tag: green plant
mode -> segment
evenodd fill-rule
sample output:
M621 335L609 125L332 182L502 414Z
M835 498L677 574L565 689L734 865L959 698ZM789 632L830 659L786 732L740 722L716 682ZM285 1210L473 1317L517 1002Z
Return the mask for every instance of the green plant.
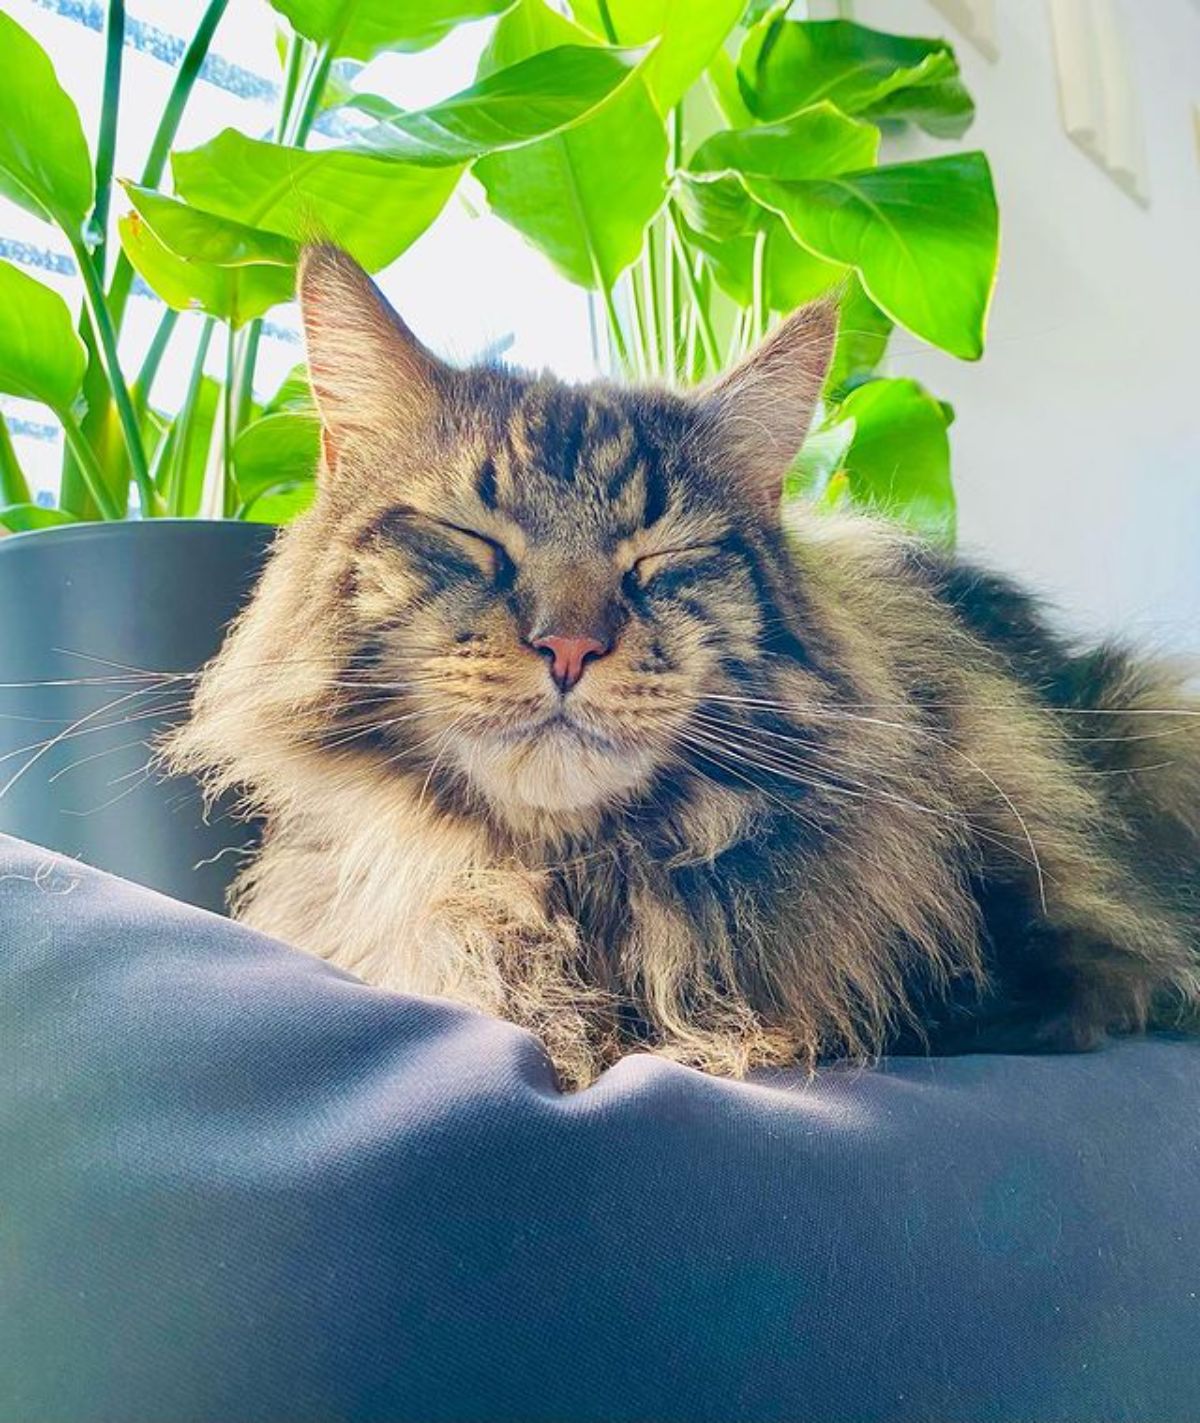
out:
M114 137L121 92L123 0L108 0L104 105L94 153L45 53L12 19L0 14L9 78L0 89L0 192L64 231L80 274L82 308L77 323L59 296L0 262L0 390L44 401L61 420L67 444L58 508L35 506L0 421L0 523L12 529L127 514L131 486L143 517L202 513L280 521L310 499L319 438L301 369L262 407L255 402L254 377L262 316L292 295L298 246L313 235L339 242L373 272L390 265L435 221L469 170L495 212L596 299L609 364L620 373L681 383L703 379L740 357L777 316L818 295L836 293L843 322L822 418L793 469L788 493L830 506L848 500L880 507L938 539L954 535L947 427L953 413L913 381L877 375L894 323L966 360L979 357L997 257L997 214L987 162L979 152L880 166L880 131L908 122L941 139L961 136L974 113L948 44L879 33L845 21L805 22L751 0L571 0L571 19L542 0L269 0L288 24L278 120L269 142L229 129L196 150L171 152L177 126L228 0L210 0L181 64L139 182L124 181L119 256L109 262ZM351 87L352 62L434 44L460 21L495 16L494 28L471 88L417 112ZM175 412L155 408L153 382L181 310L207 315L185 399ZM142 367L133 377L120 366L118 337L135 269L168 308ZM330 108L356 120L352 138L334 147L306 147L317 117ZM225 354L222 380L204 374L214 339ZM169 157L172 192L159 191Z

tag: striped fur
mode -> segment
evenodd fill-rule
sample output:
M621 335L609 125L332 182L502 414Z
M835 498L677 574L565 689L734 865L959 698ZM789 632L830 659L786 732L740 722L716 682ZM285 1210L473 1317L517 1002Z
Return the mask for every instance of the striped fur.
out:
M443 366L426 353L346 258L321 248L307 258L301 290L327 458L316 508L282 535L255 598L200 683L192 719L169 747L173 762L266 819L265 843L235 891L238 916L389 988L451 996L527 1025L543 1038L566 1084L581 1085L626 1051L650 1048L719 1074L896 1049L1083 1049L1111 1033L1180 1021L1200 993L1200 706L1176 670L1111 648L1079 653L1057 639L1027 594L863 518L777 517L779 479L809 420L833 339L828 310L801 312L720 387L693 397ZM527 638L545 626L600 628L615 644L563 698Z

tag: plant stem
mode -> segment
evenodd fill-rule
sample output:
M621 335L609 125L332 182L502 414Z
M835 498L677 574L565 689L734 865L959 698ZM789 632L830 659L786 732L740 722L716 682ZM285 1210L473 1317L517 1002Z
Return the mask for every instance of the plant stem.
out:
M307 43L300 35L293 35L289 45L286 62L284 84L279 111L274 133L274 141L281 144L284 140L287 128L295 100L300 78L307 52Z
M190 95L208 53L214 33L230 0L210 0L181 58L176 77L156 130L140 179L142 186L157 187ZM120 330L133 276L132 267L122 251L116 263L109 289L109 306L115 330Z
M88 410L89 417L94 416L98 427L111 401L107 385L107 379L100 361L91 324L85 309L80 312L77 328L87 354L83 390L83 398ZM68 444L64 444L58 494L58 506L82 519L93 517L93 512L88 507L87 487Z
M642 302L642 295L636 279L636 274L631 270L626 284L628 296L627 306L629 311L632 325L638 378L644 380L650 375L650 369L647 342L645 315Z
M595 301L595 293L589 289L586 293L589 338L593 367L599 370L600 364L599 326L597 319Z
M152 517L155 509L155 491L150 477L137 417L120 365L115 331L107 308L100 278L82 238L68 234L84 286L85 304L103 354L105 371L117 410L134 477L142 503L143 517Z
M221 401L222 433L222 498L221 503L223 517L230 517L237 503L233 466L232 450L235 432L235 335L232 325L228 325L225 358L225 370Z
M84 241L90 244L95 266L101 280L106 266L109 214L120 99L125 26L125 0L108 0L105 22L105 62L99 127L94 168L94 196L92 210L84 226ZM93 328L85 309L77 326L88 355L83 391L88 410L85 433L89 441L101 439L110 400ZM59 507L82 515L87 512L86 485L68 446L64 449L59 491ZM67 233L72 243L79 234Z
M666 265L664 297L664 325L665 331L664 360L667 378L674 383L678 378L680 353L683 336L681 294L679 280L679 265L682 260L664 220L661 225L664 261ZM683 166L683 100L668 113L669 169L671 177Z
M94 262L101 277L105 269L108 224L121 86L123 53L125 33L125 0L108 0L105 25L105 63L100 120L95 161L95 198L89 224Z
M334 47L339 37L332 37L321 45L314 56L306 78L304 96L293 127L291 142L293 146L303 147L317 116L320 102L334 57Z
M131 263L123 249L118 253L108 288L107 302L115 330L120 331L123 321L126 306L132 290L135 274Z
M600 292L605 308L610 347L610 351L615 353L624 373L629 374L630 360L628 348L613 298L612 290L600 283Z
M132 393L135 407L140 415L148 406L152 389L165 351L177 324L179 313L172 308L167 308L157 327L135 381Z
M688 251L679 217L673 201L669 200L665 210L674 240L678 246L686 285L696 313L699 335L710 370L714 372L720 369L721 363L716 339L709 314L697 281L688 259Z
M680 345L680 318L677 258L669 232L664 223L662 227L663 251L665 264L663 302L663 350L664 374L669 383L674 384L678 381Z
M285 68L284 86L273 137L278 144L284 142L292 119L305 60L311 47L301 36L294 34L289 44ZM240 430L247 422L253 399L253 385L263 325L262 318L255 318L248 325L243 335L238 378L238 393L235 414L235 429ZM328 65L320 79L320 86L323 91L329 70ZM298 146L303 146L308 132L307 127L297 140ZM310 66L309 79L315 81L315 68Z
M743 307L736 312L730 332L726 356L726 365L734 365L744 352L747 344L746 334L752 315L752 308Z
M32 502L32 495L17 458L4 416L0 413L0 505L6 505Z
M106 484L103 472L90 445L73 415L66 411L58 412L66 443L74 456L88 492L105 520L120 520L121 512Z
M766 332L766 313L764 292L766 235L765 229L760 229L755 236L752 266L752 294L750 338L754 343L761 339Z
M183 514L183 477L188 465L194 433L194 416L203 379L205 365L215 325L215 319L209 316L203 323L183 403L175 421L174 430L175 435L172 461L167 481L166 500L168 514L177 517Z
M685 360L684 371L687 382L694 385L704 373L703 362L699 348L698 336L699 332L698 307L694 304L690 304L688 309ZM698 254L694 260L694 266L689 264L689 269L697 287L701 287L704 275L703 259Z
M249 322L243 333L237 373L237 393L234 411L234 428L237 433L248 423L253 405L253 383L258 350L261 338L262 324L261 319Z
M98 260L93 264L74 234L68 234L85 285L85 311L91 314L90 324L103 354L102 365L115 403L146 518L156 510L155 488L149 472L134 403L121 375L116 344L133 282L133 269L123 250L116 259L106 301L103 291L103 247L111 189L112 140L105 141L105 125L110 126L115 140L120 81L120 65L124 25L124 0L110 0L106 38L106 75L100 139L97 156L97 200L92 223L99 228ZM229 0L210 0L183 55L141 175L141 184L152 188L158 185L186 105ZM144 410L154 376L175 323L173 313L168 313L160 324L139 379L139 404ZM109 392L101 389L90 393L89 427L102 428ZM70 461L65 462L61 501L66 508L79 502L72 495L76 473ZM91 477L84 480L90 489L99 467L93 453ZM79 458L70 439L67 446Z
M670 168L673 175L683 167L686 108L686 95L683 95L668 116L668 132L670 151Z
M609 43L613 45L619 44L618 34L612 20L607 0L597 0L597 8L600 20Z
M655 229L652 224L647 232L641 264L641 272L647 330L647 352L652 373L661 379L665 366L665 345L658 279Z
M163 432L151 456L150 469L151 477L165 511L166 505L164 494L169 478L169 469L174 457L175 442L174 435L174 423Z
M160 178L192 90L207 56L214 33L230 0L210 0L208 5L181 59L174 84L165 106L141 176L142 186L156 187Z

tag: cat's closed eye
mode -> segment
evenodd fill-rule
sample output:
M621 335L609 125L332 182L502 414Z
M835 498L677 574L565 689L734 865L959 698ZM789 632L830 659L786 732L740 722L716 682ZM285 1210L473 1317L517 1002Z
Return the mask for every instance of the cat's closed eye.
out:
M402 503L393 506L371 524L358 540L358 547L367 548L380 543L394 545L418 557L429 569L438 569L451 576L469 577L476 572L504 588L515 576L515 566L506 548L495 538L470 527L437 517Z
M447 564L465 574L472 567L498 585L506 585L515 572L510 555L499 541L472 528L406 508L394 510L389 532L398 541L412 547L414 539L426 547L428 557L436 564ZM469 566L463 562L463 555L470 560Z
M658 575L669 568L691 565L723 552L722 545L715 543L708 543L666 549L643 555L635 559L626 577L632 587L644 588Z
M496 539L473 529L443 520L434 520L438 526L458 536L460 540L466 541L473 556L499 584L507 583L515 572L515 567L506 547Z

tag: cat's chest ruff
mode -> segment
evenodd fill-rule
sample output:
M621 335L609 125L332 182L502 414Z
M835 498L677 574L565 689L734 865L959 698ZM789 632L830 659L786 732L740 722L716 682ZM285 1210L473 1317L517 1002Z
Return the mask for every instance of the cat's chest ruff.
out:
M311 809L292 818L265 854L263 877L246 918L354 971L373 983L403 991L436 992L440 986L430 963L429 944L441 931L438 908L491 868L494 858L486 828L467 819L445 816L418 793L398 785L327 786L307 801Z

